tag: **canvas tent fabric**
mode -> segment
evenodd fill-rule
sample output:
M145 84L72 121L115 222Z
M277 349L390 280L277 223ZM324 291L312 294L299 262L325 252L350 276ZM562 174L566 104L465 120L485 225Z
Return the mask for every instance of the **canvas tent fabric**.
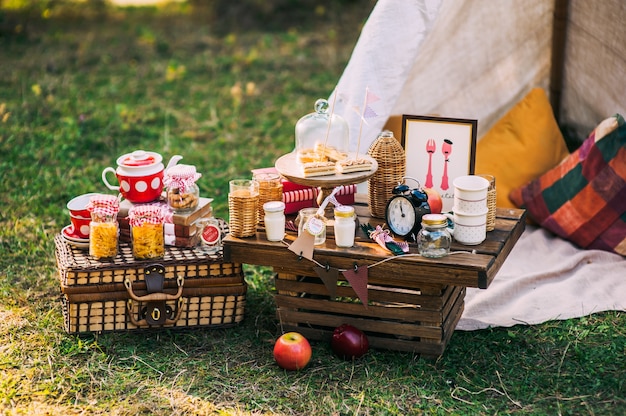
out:
M335 112L349 120L351 150L366 149L375 139L391 114L438 115L445 117L477 119L479 138L511 107L534 87L542 87L553 96L558 94L561 102L557 117L561 125L574 127L581 142L598 122L615 113L626 114L626 24L626 3L622 0L605 0L599 3L580 0L566 1L564 51L552 51L555 5L563 0L379 0L363 28L350 59L329 100L335 103ZM380 99L369 106L378 115L361 124L357 106L362 111L366 87ZM564 58L562 81L551 82L553 53Z
M391 115L427 115L478 120L478 140L513 106L535 87L543 88L554 101L556 117L562 127L573 131L581 143L598 122L615 113L626 114L626 2L619 0L596 2L581 0L379 0L363 28L350 59L329 100L334 106L334 112L346 118L350 127L350 149L364 152L376 138ZM465 310L457 329L470 330L519 324L534 324L554 319L567 319L607 310L626 310L626 260L621 256L595 250L582 250L540 228L529 226L488 290L468 289ZM564 42L558 42L561 24ZM366 105L369 111L367 117L362 117ZM368 99L367 90L375 99Z

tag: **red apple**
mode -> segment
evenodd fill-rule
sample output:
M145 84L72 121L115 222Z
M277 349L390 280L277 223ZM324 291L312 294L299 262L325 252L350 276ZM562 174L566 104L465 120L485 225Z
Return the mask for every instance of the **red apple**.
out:
M280 336L275 343L273 353L277 363L282 369L293 371L303 369L310 361L312 353L311 347L307 339L299 333L295 332L289 332Z
M442 212L443 204L442 198L438 191L432 188L423 188L428 197L428 203L430 207L432 213L436 213L438 214Z
M347 324L342 324L334 330L331 342L331 347L335 354L344 359L352 359L362 357L369 349L369 342L366 334L354 326Z

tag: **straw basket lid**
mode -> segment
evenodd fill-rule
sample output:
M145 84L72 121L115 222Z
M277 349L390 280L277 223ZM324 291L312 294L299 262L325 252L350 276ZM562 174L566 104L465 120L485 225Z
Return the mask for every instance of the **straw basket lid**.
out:
M398 140L394 136L392 131L384 130L372 144L369 149L368 154L373 157L379 162L379 170L382 162L383 167L388 167L385 165L393 163L394 164L398 163L404 167L405 165L405 152Z
M370 213L373 217L380 218L384 218L385 214L386 203L392 196L391 191L398 183L402 182L406 172L406 168L405 151L399 142L390 130L384 130L372 144L368 150L368 154L378 161L378 170L368 181L368 186Z

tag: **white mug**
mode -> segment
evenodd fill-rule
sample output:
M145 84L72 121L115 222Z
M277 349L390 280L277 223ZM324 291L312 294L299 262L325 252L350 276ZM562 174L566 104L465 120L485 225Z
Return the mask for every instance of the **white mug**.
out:
M486 179L480 176L472 175L466 175L455 178L453 183L454 187L454 212L476 215L487 209L487 195L489 183Z
M466 245L477 245L483 242L486 238L486 225L488 209L476 214L468 214L460 212L457 212L455 206L453 213L446 213L445 215L454 222L454 228L449 230L457 242Z

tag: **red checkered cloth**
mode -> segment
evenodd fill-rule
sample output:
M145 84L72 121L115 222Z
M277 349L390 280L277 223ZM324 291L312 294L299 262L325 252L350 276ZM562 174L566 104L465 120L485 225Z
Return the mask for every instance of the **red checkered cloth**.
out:
M130 209L128 214L129 224L133 227L140 226L146 223L151 224L162 224L164 221L164 211L162 206L156 205L149 205L137 205Z
M622 116L617 114L600 123L578 149L567 157L557 166L523 187L513 190L509 196L516 205L526 209L529 217L543 227L583 248L598 249L617 253L626 257L626 125Z
M96 194L90 198L90 200L86 207L88 211L97 215L116 216L119 210L119 201L118 197L112 195L102 194Z

